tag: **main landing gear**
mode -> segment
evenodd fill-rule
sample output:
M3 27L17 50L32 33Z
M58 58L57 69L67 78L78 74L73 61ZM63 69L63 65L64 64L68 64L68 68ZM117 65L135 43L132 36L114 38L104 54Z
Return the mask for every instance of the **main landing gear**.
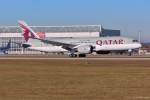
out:
M76 58L77 57L81 58L86 57L86 54L77 54L79 55L75 54L69 54L69 57Z
M77 54L69 54L69 57L76 58L77 56Z
M86 54L80 54L78 55L81 59L82 56L83 58L86 57Z

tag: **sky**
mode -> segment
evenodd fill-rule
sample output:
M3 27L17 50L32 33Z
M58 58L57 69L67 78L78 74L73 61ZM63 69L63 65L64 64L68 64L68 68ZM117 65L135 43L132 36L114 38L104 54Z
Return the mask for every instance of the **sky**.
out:
M28 24L33 25L40 25L59 26L64 25L62 26L75 25L101 25L105 28L110 29L120 29L123 36L132 37L137 39L138 37L138 33L141 32L141 40L145 42L150 42L150 0L0 0L0 26L17 26L17 21L20 20L25 20Z

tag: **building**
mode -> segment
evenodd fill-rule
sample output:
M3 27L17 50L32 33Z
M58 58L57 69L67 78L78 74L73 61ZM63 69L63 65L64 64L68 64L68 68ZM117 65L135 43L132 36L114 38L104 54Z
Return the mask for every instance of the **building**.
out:
M100 37L113 36L120 36L120 32L121 34L120 30L105 29L103 28L102 27Z
M36 32L40 32L44 33L46 38L57 37L89 37L112 36L120 36L120 30L115 30L105 29L100 25L81 25L77 26L77 25L75 26L31 26L32 29ZM15 26L1 26L0 29L0 46L5 45L6 45L9 40L11 39L11 41L19 43L23 43L24 42L24 38L23 38L21 29L19 27ZM19 45L12 43L12 48L7 52L10 54L34 54L41 53L38 51L34 51L26 49L24 49Z

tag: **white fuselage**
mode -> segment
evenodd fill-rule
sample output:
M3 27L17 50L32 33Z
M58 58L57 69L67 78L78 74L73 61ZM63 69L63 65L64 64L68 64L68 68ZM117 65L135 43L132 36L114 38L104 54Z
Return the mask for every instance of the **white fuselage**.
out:
M75 48L77 48L79 46L90 45L94 47L94 51L105 51L122 50L129 50L136 49L141 47L141 44L133 39L124 37L102 37L96 38L98 37L92 38L88 37L90 38L50 38L49 40L53 41L57 41L58 42L70 44L77 45ZM49 44L45 44L38 40L38 41L40 44L40 45L38 44L37 46L37 39L35 43L31 42L29 43L33 45L32 46L28 48L30 49L46 52L67 52L67 50L62 48L61 46L53 46Z
M97 45L96 47L96 51L108 51L121 50L131 50L129 49L133 50L131 49L136 49L141 47L141 44L118 44L116 45L105 45L101 46Z

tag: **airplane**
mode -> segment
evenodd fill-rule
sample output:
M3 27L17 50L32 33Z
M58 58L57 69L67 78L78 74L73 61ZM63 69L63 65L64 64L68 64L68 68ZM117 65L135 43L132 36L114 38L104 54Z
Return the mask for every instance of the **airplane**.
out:
M3 52L5 54L9 54L5 51L8 51L11 47L11 40L9 40L9 43L8 41L7 46L3 47L5 46L0 47L0 52Z
M50 51L51 53L50 49L53 49L53 51L60 52L68 52L68 55L71 57L86 57L87 54L91 54L94 52L96 52L98 54L102 54L109 53L112 51L128 51L130 54L131 55L133 50L138 49L141 47L141 43L137 42L139 41L131 38L130 38L118 36L119 37L94 37L76 38L72 38L74 37L68 38L51 38L50 40L46 39L40 38L38 34L31 29L26 22L22 21L18 21L20 27L23 31L23 35L26 41L27 42L32 39L32 40L36 40L45 44L49 44L48 45L44 47L39 47L31 45L33 44L28 43L24 43L23 46L24 47L36 50L49 52ZM51 46L48 46L49 45Z

